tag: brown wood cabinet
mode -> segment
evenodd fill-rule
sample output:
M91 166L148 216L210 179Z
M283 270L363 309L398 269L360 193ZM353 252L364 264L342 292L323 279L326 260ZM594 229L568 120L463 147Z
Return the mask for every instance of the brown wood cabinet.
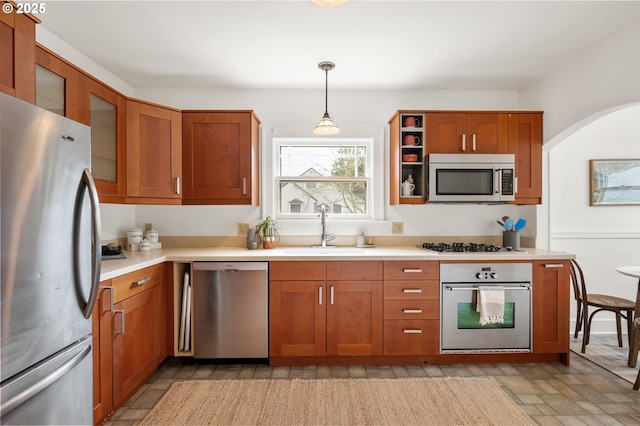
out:
M184 185L183 204L218 204L259 205L259 120L253 111L183 111L183 157Z
M94 364L94 423L101 423L116 410L139 389L166 357L168 345L167 340L167 292L165 288L165 264L159 264L103 282L93 314Z
M569 336L570 290L569 265L567 260L552 260L547 261L533 261L532 303L533 307L533 353L552 353L565 354L568 358L569 348Z
M43 46L36 45L36 64L60 78L64 81L64 96L61 107L62 111L53 111L91 127L91 168L101 203L123 203L125 199L126 185L126 122L125 97L116 91L103 84ZM36 87L37 103L47 109L48 99L42 99L46 94L46 83L37 82Z
M510 112L476 111L472 112L456 111L398 111L390 120L390 204L425 204L427 194L422 181L425 171L422 161L431 153L487 153L491 154L510 153L515 154L518 189L515 204L541 204L542 172L542 112ZM412 174L416 187L414 196L403 196L401 192L401 183L408 178L408 174ZM413 116L424 117L424 123L419 128L411 129L404 126L404 118ZM408 147L405 143L404 138L416 131L421 145ZM417 150L419 161L413 164L403 161L403 154L412 153L421 146L423 151Z
M0 91L33 104L36 104L35 79L35 24L41 22L32 15L16 13L16 8L10 13L0 13Z
M466 113L462 112L430 112L425 114L425 154L436 153L508 153L508 146L509 126L507 113L483 112Z
M515 154L516 164L515 174L518 179L517 183L516 204L540 204L542 195L542 113L509 113L509 153Z
M270 357L299 356L326 356L326 262L320 261L296 262L282 261L280 262L270 262L270 278L269 349Z
M384 355L438 355L439 349L439 261L384 261Z
M361 262L283 262L270 262L270 357L382 355L382 262L367 261Z
M327 263L327 354L339 356L348 355L364 355L369 356L382 354L382 289L383 263L379 261L333 261Z
M126 105L127 153L126 157L127 181L127 203L144 204L180 204L182 196L182 123L180 111L135 100L127 100Z
M112 316L113 314L112 307L113 294L110 280L101 283L97 301L93 311L92 325L93 351L93 388L94 410L94 424L100 423L113 414L113 393L112 389L113 377L113 352L112 348L113 330Z

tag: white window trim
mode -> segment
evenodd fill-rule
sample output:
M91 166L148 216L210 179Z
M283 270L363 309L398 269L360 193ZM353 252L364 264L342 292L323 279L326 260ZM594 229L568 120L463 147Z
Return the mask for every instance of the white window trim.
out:
M262 217L269 215L280 221L304 221L317 220L317 214L299 215L284 214L278 215L277 210L278 192L278 183L277 178L279 145L277 139L291 139L306 140L331 139L332 143L354 144L354 142L368 145L368 162L371 173L368 186L369 214L363 215L349 215L349 217L334 216L333 220L340 222L367 221L371 220L378 221L384 220L385 183L384 168L384 129L356 130L341 130L340 134L332 137L322 137L314 135L310 130L263 129L263 172L261 177L262 185Z

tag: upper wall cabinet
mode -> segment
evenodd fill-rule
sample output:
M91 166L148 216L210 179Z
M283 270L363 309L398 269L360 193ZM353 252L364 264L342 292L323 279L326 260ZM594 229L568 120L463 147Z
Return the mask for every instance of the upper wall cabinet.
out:
M508 113L461 113L434 112L425 114L425 150L427 154L433 153L508 153Z
M36 104L35 83L35 26L40 20L30 15L16 13L16 8L10 13L0 13L0 91L7 94L31 103Z
M127 100L127 203L144 204L180 204L182 196L182 163L182 143L181 116L180 111L135 100Z
M125 163L125 99L121 94L93 79L74 66L40 45L36 46L36 105L82 123L91 127L91 168L101 202L124 203L126 174Z
M517 178L516 204L541 204L542 191L542 113L509 113L509 153L515 154L516 164L515 174Z
M108 87L83 74L80 79L79 102L78 113L80 122L91 126L91 135L92 139L91 148L92 155L91 162L92 173L102 202L123 203L126 186L126 106L124 97Z
M183 159L184 185L183 204L240 205L259 205L259 127L260 121L253 111L183 111Z
M516 204L537 204L541 203L542 123L542 112L496 112L398 111L390 120L390 204L424 204L428 195L423 185L425 171L424 160L431 153L471 153L494 154L511 153L515 154L517 183ZM402 183L409 178L410 173L415 185L412 193L402 193Z

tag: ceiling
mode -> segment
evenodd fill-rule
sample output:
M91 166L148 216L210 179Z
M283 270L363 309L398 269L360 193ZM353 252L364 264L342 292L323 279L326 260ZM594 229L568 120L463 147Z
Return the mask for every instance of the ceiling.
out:
M135 88L174 88L197 87L241 89L324 89L324 73L316 65L325 59L337 64L329 74L329 89L377 90L445 89L519 90L629 24L640 19L640 1L531 1L381 1L351 0L339 7L320 7L307 0L264 1L66 1L48 0L41 25Z

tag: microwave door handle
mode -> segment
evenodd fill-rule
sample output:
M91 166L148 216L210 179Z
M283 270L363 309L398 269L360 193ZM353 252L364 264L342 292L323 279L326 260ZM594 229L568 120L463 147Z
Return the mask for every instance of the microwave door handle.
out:
M495 191L495 193L500 194L502 194L502 171L501 169L497 169L496 168L495 173L497 176L497 191Z

